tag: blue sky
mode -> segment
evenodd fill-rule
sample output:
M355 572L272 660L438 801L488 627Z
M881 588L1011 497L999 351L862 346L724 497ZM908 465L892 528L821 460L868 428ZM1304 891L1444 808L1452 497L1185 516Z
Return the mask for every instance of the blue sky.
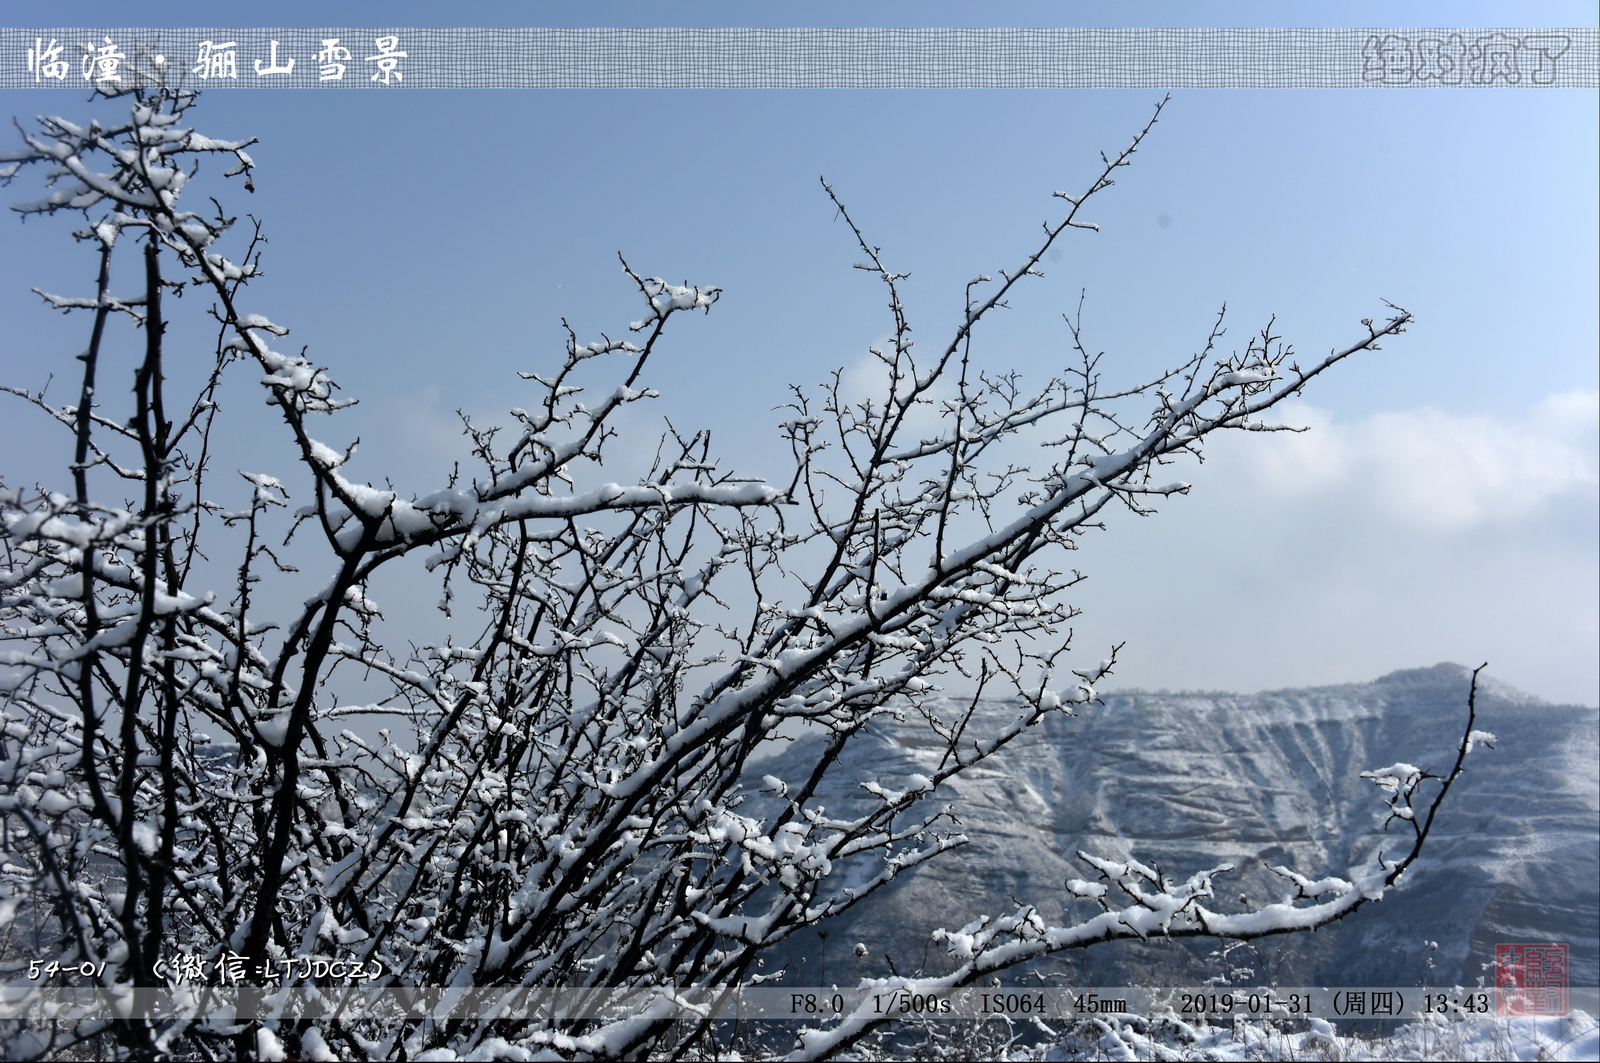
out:
M1197 350L1222 302L1239 344L1277 314L1276 330L1308 356L1354 341L1388 298L1418 315L1410 332L1315 383L1292 416L1312 433L1227 439L1182 475L1195 489L1147 520L1119 519L1072 560L1086 574L1075 643L1089 662L1126 639L1117 686L1246 690L1369 679L1393 669L1455 659L1552 700L1600 703L1600 511L1596 94L1591 91L1177 91L1145 146L1090 213L1102 230L1071 241L977 349L985 364L1043 379L1064 366L1071 339L1060 319L1085 289L1088 341L1129 381ZM781 475L776 423L790 383L819 384L835 367L856 373L889 329L880 296L817 182L825 175L892 268L910 271L907 307L925 345L948 336L967 278L1016 264L1057 205L1052 190L1081 190L1144 123L1163 92L1149 91L660 91L210 92L193 116L208 136L257 138L255 196L216 183L229 208L261 217L271 242L249 308L287 326L361 403L339 430L363 440L354 471L422 493L462 454L454 409L491 420L517 401L515 370L538 370L561 352L563 315L585 336L620 331L639 314L616 255L643 273L725 289L714 312L674 335L650 382L663 396L633 427L652 441L663 413L680 426L710 426L725 465ZM270 25L1098 25L1593 26L1592 4L1344 4L1179 4L583 5L273 4ZM52 363L82 348L81 324L43 311L30 287L81 295L93 279L90 255L67 239L65 223L0 225L0 361L6 382L40 387ZM0 477L48 477L65 441L8 430ZM78 93L0 92L8 114L89 113ZM216 6L168 2L147 25L208 26ZM75 4L76 25L128 25L126 5ZM41 3L10 4L10 25L51 24L61 17ZM8 188L7 202L34 197L28 177ZM239 428L241 450L266 445Z

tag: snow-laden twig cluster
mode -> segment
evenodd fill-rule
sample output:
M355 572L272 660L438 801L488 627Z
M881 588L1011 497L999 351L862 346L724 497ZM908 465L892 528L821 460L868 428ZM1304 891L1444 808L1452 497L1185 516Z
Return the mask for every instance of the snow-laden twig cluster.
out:
M722 469L704 433L667 432L637 483L604 482L598 471L626 407L658 398L645 374L667 331L716 306L719 290L625 272L646 308L623 339L569 337L553 370L523 372L527 394L504 429L464 423L478 467L409 498L350 473L355 443L325 443L348 403L325 366L274 347L289 330L245 308L245 288L259 272L260 227L230 251L234 218L179 207L207 155L250 177L249 142L206 139L188 126L194 95L152 85L132 94L130 120L108 129L48 118L0 161L0 178L40 165L50 191L23 213L81 212L100 262L93 296L43 298L93 321L75 404L8 387L70 434L69 483L2 491L0 812L7 835L0 913L37 953L89 971L103 988L175 986L185 970L338 997L292 963L355 963L376 987L587 987L597 999L659 985L669 1003L611 1021L495 1017L452 1026L346 1007L303 1022L281 1001L241 1024L199 1006L112 1022L92 1007L51 1028L10 1026L7 1057L45 1056L83 1038L109 1037L125 1055L249 1056L277 1050L372 1058L547 1052L569 1057L630 1055L665 1037L709 1037L715 1020L668 1006L675 992L778 978L776 947L964 842L940 786L994 756L1046 716L1091 702L1117 658L1070 668L1067 593L1080 578L1061 558L1115 501L1138 513L1187 485L1155 479L1156 468L1222 428L1264 429L1257 416L1339 361L1405 329L1406 312L1302 369L1268 328L1241 353L1215 355L1221 318L1200 353L1141 385L1107 387L1072 322L1076 364L1042 385L975 368L975 335L1068 230L1094 228L1080 213L1136 151L1147 126L1015 268L973 280L956 333L928 359L916 357L901 282L827 188L887 297L894 335L875 355L890 373L885 394L854 401L840 382L794 391L782 429L795 458L787 484L759 484ZM1049 927L1032 909L989 915L940 936L956 968L919 986L960 985L1028 959L1117 937L1269 934L1320 926L1382 892L1422 845L1431 807L1408 856L1349 880L1279 871L1303 899L1230 915L1206 907L1222 865L1177 881L1140 864L1084 858L1100 877L1066 886L1103 910L1077 926ZM868 799L846 814L817 800L846 746L888 715L915 723L940 756L937 771L902 780L852 779ZM209 477L221 380L249 373L282 423L285 447L236 479ZM182 285L207 294L221 334L208 367L163 361L164 295ZM430 574L439 584L443 628L418 637L386 605L386 585ZM127 410L112 410L126 383L99 355L112 316L127 318L145 339ZM820 737L822 753L802 778L760 777L752 758L800 735ZM882 1019L855 1013L798 1039L798 1057L841 1052ZM142 291L110 292L112 255L138 258ZM1396 766L1390 808L1416 824L1416 784ZM999 726L973 710L998 692L1014 699L1016 714ZM935 695L952 672L973 681L965 709ZM1024 463L1009 444L1037 431L1050 438Z

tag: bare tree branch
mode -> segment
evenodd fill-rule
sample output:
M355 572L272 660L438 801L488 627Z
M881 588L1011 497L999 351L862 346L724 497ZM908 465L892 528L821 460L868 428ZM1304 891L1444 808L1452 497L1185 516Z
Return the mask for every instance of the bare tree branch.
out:
M1222 312L1197 354L1143 382L1110 384L1070 318L1075 363L1043 384L976 368L971 349L989 315L1020 294L1041 260L1130 161L1166 104L1088 186L1014 267L972 280L954 334L919 360L896 273L827 183L822 186L886 294L891 324L882 394L853 396L839 372L819 388L793 387L780 430L795 460L781 487L725 472L704 435L669 428L637 483L599 478L627 407L659 398L647 383L652 355L696 312L710 313L720 291L623 270L644 308L624 339L583 340L572 326L552 371L521 374L529 394L502 428L462 421L477 467L413 498L346 475L354 445L322 442L349 404L325 366L273 348L289 330L245 308L263 243L224 213L179 207L203 157L250 179L249 141L214 141L188 127L196 95L150 83L129 94L129 122L105 129L48 117L0 162L0 180L41 164L49 191L22 214L82 214L99 257L92 296L45 296L50 308L91 316L76 406L6 387L71 434L70 489L0 490L5 566L0 575L0 810L9 862L0 873L0 907L62 965L87 965L105 991L176 985L171 956L245 982L333 995L301 962L355 964L382 987L576 987L595 993L746 986L774 976L778 944L860 904L890 882L966 842L937 792L1055 714L1093 701L1121 646L1094 666L1070 665L1073 570L1062 553L1112 513L1189 489L1157 471L1219 430L1280 431L1260 416L1342 360L1406 329L1403 309L1303 368L1268 324L1243 350L1221 354ZM1413 833L1406 852L1349 881L1274 868L1295 896L1242 915L1205 907L1225 863L1179 881L1141 864L1082 856L1098 878L1066 885L1104 910L1077 926L1049 927L1031 908L987 915L938 936L957 967L919 987L956 987L1035 957L1121 937L1262 936L1315 928L1378 898L1417 857L1474 736L1470 720L1459 758L1432 803L1415 804L1424 774L1399 764L1371 775ZM312 1024L279 1007L240 1026L198 1007L175 1018L138 1005L114 1023L90 1007L75 1017L127 1058L252 1056L267 1041L363 1059L509 1044L573 1057L637 1055L674 1026L692 1043L715 1029L711 1017L669 1010L593 1022L493 1017L450 1026L372 1010ZM207 477L221 380L252 375L281 423L284 449L238 479ZM936 772L903 780L847 779L871 800L845 814L819 802L851 743L891 715L941 754ZM164 357L164 289L207 291L219 332L214 357L196 376ZM115 410L99 351L113 318L145 333L129 411ZM883 1018L857 1012L801 1037L793 1058L823 1058L846 1048ZM421 573L440 581L439 618L386 611L385 588ZM800 778L762 776L752 759L807 734L823 751ZM146 290L119 298L108 293L111 259L140 254ZM62 1046L17 1027L6 1045L9 1058L45 1056ZM940 696L949 675L970 678L976 692L964 702ZM975 708L999 694L1016 710L1001 724ZM132 501L109 502L116 483L137 485Z

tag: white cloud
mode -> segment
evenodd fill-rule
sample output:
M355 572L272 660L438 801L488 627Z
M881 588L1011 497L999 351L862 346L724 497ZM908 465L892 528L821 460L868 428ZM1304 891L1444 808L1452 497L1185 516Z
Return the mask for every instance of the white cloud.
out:
M1118 681L1133 686L1243 690L1371 679L1388 671L1442 661L1491 662L1500 677L1543 697L1595 705L1600 572L1595 526L1600 509L1600 396L1591 390L1553 394L1521 414L1454 414L1428 409L1387 412L1349 421L1305 404L1284 413L1285 423L1311 426L1305 434L1231 434L1209 447L1205 465L1173 472L1195 484L1190 496L1167 500L1149 521L1112 518L1107 534L1087 537L1077 561L1090 576L1076 600L1087 612L1076 624L1085 653L1127 639Z
M1260 492L1289 499L1338 498L1365 506L1371 516L1390 519L1411 528L1454 531L1524 519L1560 499L1593 496L1600 481L1596 458L1600 427L1600 395L1590 390L1553 393L1521 417L1448 413L1428 408L1377 413L1356 422L1340 422L1324 411L1302 404L1284 412L1284 423L1309 426L1310 430L1216 448L1225 464L1243 473Z

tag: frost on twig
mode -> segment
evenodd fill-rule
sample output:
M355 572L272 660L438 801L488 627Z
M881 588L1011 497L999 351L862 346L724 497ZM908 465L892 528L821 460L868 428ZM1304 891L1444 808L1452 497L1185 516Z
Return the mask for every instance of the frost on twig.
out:
M1222 429L1274 430L1258 416L1340 361L1406 328L1405 310L1303 365L1268 326L1241 351L1221 353L1221 314L1198 353L1148 380L1113 384L1071 319L1072 358L1053 380L982 368L971 355L990 315L1027 290L1052 245L1094 225L1085 213L1154 126L1153 118L1014 264L975 277L950 337L917 345L896 271L825 184L891 319L890 339L872 349L888 376L883 394L853 398L841 379L792 390L779 427L794 464L778 483L759 483L722 464L704 432L668 430L644 446L622 432L650 402L652 358L695 317L715 310L720 289L623 270L643 309L615 336L566 325L565 344L522 371L507 424L462 423L472 461L418 494L362 479L340 415L353 401L311 348L287 349L288 328L250 308L264 238L221 210L189 211L207 159L250 179L249 142L204 138L190 127L195 95L150 83L127 95L128 121L105 127L47 117L0 161L0 181L36 167L48 191L20 211L83 216L97 276L91 293L46 296L49 308L84 317L91 344L75 362L76 397L5 388L63 437L62 481L29 491L0 487L0 815L8 836L0 912L52 962L90 971L99 988L175 985L171 955L277 988L322 995L314 964L351 964L381 987L582 988L599 1003L659 988L652 1008L619 1019L433 1022L375 1007L305 1023L279 1008L240 1023L197 1006L173 1015L134 1004L111 1026L94 1004L60 1015L129 1057L284 1054L378 1058L514 1053L620 1057L645 1053L665 1035L711 1039L715 1020L674 1006L684 991L770 982L793 935L857 907L891 882L967 842L943 785L1002 753L1043 719L1093 702L1121 647L1088 664L1070 658L1075 541L1123 509L1139 515L1188 487L1160 470ZM1325 924L1381 893L1419 852L1435 810L1400 764L1374 776L1413 832L1410 854L1366 874L1310 880L1281 869L1296 897L1246 914L1211 907L1222 865L1176 879L1137 862L1084 857L1092 874L1066 887L1101 910L1079 926L1050 926L1033 910L980 914L938 939L959 964L940 984L959 985L1028 959L1117 937L1274 934ZM891 717L937 754L937 769L901 779L843 779L860 801L834 809L819 798L844 770L843 749ZM230 377L259 389L278 436L237 473L213 476L215 419ZM209 301L219 340L209 360L166 357L161 336L179 286ZM855 1013L799 1039L799 1056L836 1055L883 1018ZM762 754L801 738L818 743L818 757L790 778L753 766ZM44 1056L62 1046L23 1024L0 1028L8 1059ZM112 321L141 330L135 366L101 359L101 338ZM405 617L395 585L437 580L440 616ZM621 483L603 465L622 445L648 457L648 471ZM975 710L998 696L1015 710L999 720Z

